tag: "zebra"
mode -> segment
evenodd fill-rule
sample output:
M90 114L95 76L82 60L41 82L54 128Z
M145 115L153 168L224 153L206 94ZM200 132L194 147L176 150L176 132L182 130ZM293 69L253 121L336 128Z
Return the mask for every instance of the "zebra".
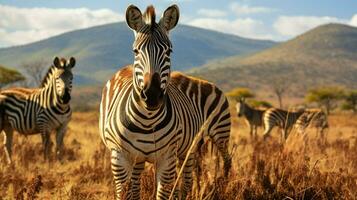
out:
M324 134L323 134L325 129L329 128L328 120L326 114L323 110L319 109L305 109L304 113L298 118L294 126L298 132L302 134L305 133L305 132L308 127L312 127L316 128L316 135L320 134L320 138L324 138Z
M144 14L135 5L130 5L126 11L126 21L129 27L134 31L135 39L133 46L134 58L134 64L126 66L120 70L108 81L103 89L100 110L99 128L101 137L105 145L111 152L111 164L116 190L116 198L121 200L123 193L123 186L130 184L127 193L127 198L140 199L140 176L147 162L155 164L156 174L155 178L157 188L156 199L168 199L175 179L177 158L181 161L185 159L186 154L196 134L209 117L208 125L203 136L208 136L212 139L224 160L224 173L227 177L231 164L231 158L228 152L228 146L231 122L228 102L223 92L211 83L176 72L171 72L170 54L172 53L172 44L168 37L169 33L177 24L179 17L179 9L177 5L172 5L165 10L161 19L157 24L155 20L155 10L153 6L148 6ZM184 199L192 185L192 170L195 165L194 158L196 153L188 154L188 160L183 172L183 182L180 196Z
M264 124L264 133L263 135L265 140L269 136L272 129L276 126L277 126L282 129L282 141L284 141L287 139L288 135L292 129L297 120L304 112L304 110L292 111L287 111L282 109L276 108L270 108L265 111L265 112L263 116Z
M22 87L8 89L0 91L1 123L1 131L4 131L5 141L4 139L6 157L9 164L11 164L12 145L13 131L19 132L20 134L29 135L40 133L42 137L43 148L44 152L44 159L47 160L49 156L50 144L50 132L56 129L56 153L59 159L61 155L63 147L63 138L66 132L67 126L71 118L72 111L70 107L70 103L73 77L72 70L75 64L75 59L72 57L68 60L56 57L43 80L39 88L20 88Z
M257 128L263 126L263 115L265 111L265 110L260 109L256 109L251 107L246 103L244 98L240 98L237 103L236 105L236 109L238 114L238 117L240 117L244 116L248 125L250 130L250 134L251 138L256 137L257 135Z

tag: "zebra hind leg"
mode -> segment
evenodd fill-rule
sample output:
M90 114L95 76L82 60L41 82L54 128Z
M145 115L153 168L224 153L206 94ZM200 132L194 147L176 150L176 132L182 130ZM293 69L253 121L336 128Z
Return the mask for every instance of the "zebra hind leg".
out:
M273 126L271 126L267 125L266 127L265 125L265 130L263 134L263 137L264 141L268 139L267 138L271 135L270 134L273 128Z
M192 191L192 173L194 169L195 163L194 157L195 159L195 154L191 153L183 170L183 182L181 190L181 199L186 199L188 192Z
M7 162L9 164L13 163L12 162L12 146L13 134L13 130L12 130L8 129L10 130L5 130L3 131L4 135L4 148L6 156Z

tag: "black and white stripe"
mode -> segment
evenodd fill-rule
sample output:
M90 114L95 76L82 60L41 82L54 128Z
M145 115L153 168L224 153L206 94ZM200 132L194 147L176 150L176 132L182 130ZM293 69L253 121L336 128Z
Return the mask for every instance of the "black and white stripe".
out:
M107 83L103 90L100 108L100 131L103 142L111 151L112 169L116 186L117 199L121 199L124 184L131 184L130 189L127 193L127 197L133 199L140 199L140 175L144 168L145 161L155 164L157 187L156 199L168 199L176 173L177 158L183 160L195 136L208 117L212 116L203 135L211 137L224 158L226 172L230 169L231 160L227 150L227 144L229 140L231 123L228 102L222 91L212 84L205 81L192 78L176 72L170 73L170 54L172 46L168 38L168 33L177 23L179 12L176 5L170 7L164 12L163 17L157 25L155 21L154 7L148 7L144 17L136 6L129 6L126 15L127 23L134 31L136 38L134 45L135 60L133 65L127 66L116 73ZM194 153L191 154L184 170L183 177L182 196L185 197L187 192L191 190L192 178L191 173L195 165L194 160Z
M269 138L270 133L275 126L277 126L282 129L282 139L283 141L287 139L288 135L292 129L297 120L304 112L303 110L295 112L296 111L288 111L276 108L271 108L267 110L266 110L263 117L264 121L264 128L265 130L263 135L265 140L268 136Z
M0 95L1 101L1 130L4 131L5 141L5 151L7 156L8 162L11 162L11 151L13 132L13 130L25 135L41 134L44 147L44 158L47 159L49 155L50 137L50 132L56 129L56 151L58 155L62 152L63 140L67 127L67 125L70 120L72 111L71 112L70 104L73 74L72 73L72 69L75 64L75 59L71 58L70 60L60 59L56 57L52 66L47 73L42 83L40 88L36 88L32 89L28 88L12 88L1 91Z
M295 126L296 130L300 133L303 134L305 133L307 128L311 127L316 129L317 136L319 133L321 138L324 138L323 131L329 127L328 122L327 115L323 110L319 109L306 109L302 115L298 118L296 123Z
M249 106L245 101L245 99L240 98L236 105L236 109L237 111L238 117L240 117L244 116L249 127L250 131L250 136L252 137L256 137L257 135L257 131L258 127L262 127L263 125L263 117L265 110L260 109L256 109Z

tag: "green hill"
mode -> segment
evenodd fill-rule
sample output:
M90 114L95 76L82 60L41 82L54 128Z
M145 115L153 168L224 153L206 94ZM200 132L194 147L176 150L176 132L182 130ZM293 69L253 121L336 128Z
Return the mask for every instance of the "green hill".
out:
M327 24L316 28L301 35L289 41L285 42L263 51L246 57L238 56L231 57L210 63L190 71L194 75L199 76L218 83L222 87L227 91L235 87L247 87L258 90L266 90L279 79L282 79L290 84L292 92L298 94L304 92L309 88L324 85L338 85L348 87L356 87L357 77L357 28L345 25L337 24Z
M18 69L21 64L30 60L37 59L43 59L51 61L54 56L73 56L77 58L76 75L76 82L85 85L101 83L108 79L110 75L124 65L132 63L133 58L132 51L133 34L126 24L122 22L110 24L69 32L44 40L26 45L8 48L0 49L0 63ZM272 46L276 43L269 41L247 39L235 36L188 26L180 25L171 34L172 41L174 46L174 51L172 55L173 69L183 71L193 67L202 65L211 60L218 59L234 55L244 55L262 50Z

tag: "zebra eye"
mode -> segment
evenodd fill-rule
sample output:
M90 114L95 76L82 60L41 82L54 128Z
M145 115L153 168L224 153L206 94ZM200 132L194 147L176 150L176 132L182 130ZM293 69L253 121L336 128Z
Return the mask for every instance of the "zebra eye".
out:
M140 54L139 53L138 49L133 49L134 54L136 55Z

